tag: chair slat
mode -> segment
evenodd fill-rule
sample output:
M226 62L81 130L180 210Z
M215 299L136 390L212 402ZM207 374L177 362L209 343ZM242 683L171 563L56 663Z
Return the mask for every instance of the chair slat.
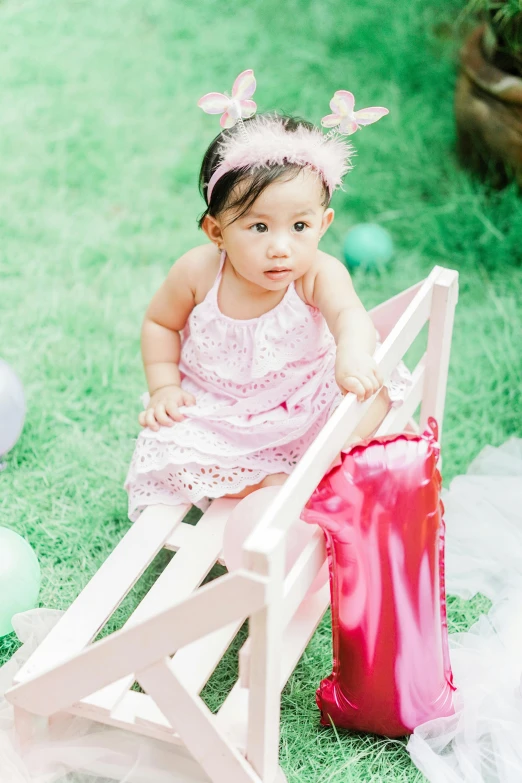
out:
M146 748L154 753L154 774L169 780L175 772L184 783L211 783L211 779L204 773L200 766L190 754L182 741L151 697L145 694L133 691L129 691L112 715L99 715L80 702L69 710L70 714L94 720L114 728L128 731L136 735L136 745L138 746L141 736L162 742ZM100 732L96 737L96 745L102 745L106 735ZM107 738L107 749L114 751L114 741L109 734Z
M442 432L446 392L455 310L458 298L458 274L455 270L443 269L434 288L429 330L426 363L426 381L421 408L420 421L421 428L425 427L430 416L437 420L440 440Z
M269 587L269 602L257 611L250 614L249 623L249 633L251 662L249 687L247 752L246 756L263 781L275 780L278 768L280 696L278 690L278 683L283 641L283 606L286 544L283 532L268 528L261 537L262 544L259 552L246 551L244 560L248 569L260 577L267 578Z
M291 622L294 615L305 598L312 583L326 561L326 551L323 531L315 526L310 526L310 539L303 548L294 565L286 577L284 584L283 613L283 625L287 626Z
M195 694L200 692L208 681L241 627L243 621L239 621L217 631L179 650L175 655L172 662L172 669L188 690ZM324 535L318 530L314 531L311 527L310 531L311 537L303 546L297 560L285 580L285 593L283 610L284 624L288 623L306 594L318 570L325 561Z
M172 659L172 670L183 683L187 690L194 694L199 694L206 684L215 670L243 624L244 620L240 620L216 631L179 650Z
M199 762L206 773L221 783L263 783L261 778L240 753L229 741L218 722L199 697L194 698L174 674L171 669L172 663L169 659L165 659L139 673L139 680L143 686L152 696L162 711L176 727L187 748ZM276 780L274 775L270 780Z
M386 339L394 326L417 294L424 282L420 282L383 303L373 308L369 313L379 334L381 340Z
M223 534L226 522L231 511L238 501L230 499L218 499L212 503L190 533L190 544L181 548L154 584L130 617L124 627L133 626L188 596L199 586L215 563L222 549ZM93 700L98 707L110 713L134 682L134 676L127 676L83 700L88 704Z
M98 721L104 724L120 728L177 744L181 742L179 737L154 701L149 695L129 689L113 711L109 713L102 706L99 710L93 700L89 704L83 700L75 703L68 708L66 712L70 714Z
M319 591L308 595L302 603L284 632L283 641L283 651L280 670L279 690L282 691L329 605L330 599L329 584L325 584ZM241 687L239 680L234 686L218 712L217 717L224 729L233 739L240 749L245 750L247 741L246 732L248 708L248 689Z
M157 505L146 509L128 531L50 633L15 677L15 683L23 682L27 678L52 667L84 649L96 635L157 554L172 531L181 521L189 507Z
M68 709L72 705L117 680L143 670L159 660L191 642L262 608L269 599L269 582L245 571L238 571L215 580L181 601L133 626L123 628L89 646L68 660L10 689L5 698L13 705L44 716Z
M193 534L197 526L184 522L176 527L165 543L165 548L172 551L178 551L182 546L189 545Z
M192 536L197 526L186 522L183 522L176 527L165 543L165 548L172 551L178 551L183 546L190 545L192 540ZM223 565L225 565L222 553L221 551L217 558L217 562Z

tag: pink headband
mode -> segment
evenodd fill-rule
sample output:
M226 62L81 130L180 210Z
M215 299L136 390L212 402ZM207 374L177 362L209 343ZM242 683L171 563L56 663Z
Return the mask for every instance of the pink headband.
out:
M274 115L257 117L245 126L242 120L254 116L257 106L251 99L256 89L256 82L252 70L246 70L237 77L232 88L232 97L219 93L208 93L198 101L198 106L210 114L222 114L220 121L221 127L227 129L239 123L240 132L236 134L224 134L219 149L221 161L207 185L207 203L210 203L213 189L217 181L227 172L246 168L253 169L287 163L310 167L319 173L331 195L342 183L342 178L352 167L350 159L354 151L352 146L341 135L351 135L362 126L372 124L389 112L383 107L372 107L354 112L354 95L347 91L337 91L329 104L334 113L321 118L322 126L334 129L324 136L317 128L311 129L301 126L291 133L285 129L285 120Z

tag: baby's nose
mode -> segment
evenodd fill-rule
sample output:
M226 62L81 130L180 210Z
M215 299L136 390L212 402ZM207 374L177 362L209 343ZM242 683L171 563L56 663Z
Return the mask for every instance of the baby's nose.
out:
M272 242L268 252L270 258L283 257L288 257L290 253L289 243L285 239L281 239L276 241Z

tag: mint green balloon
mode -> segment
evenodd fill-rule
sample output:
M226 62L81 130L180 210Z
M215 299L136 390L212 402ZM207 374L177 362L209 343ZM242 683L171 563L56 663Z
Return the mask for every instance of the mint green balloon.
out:
M389 232L380 225L372 223L362 223L353 227L346 235L343 246L343 253L346 265L350 269L359 268L377 271L387 264L393 256L394 252L393 240Z
M11 620L14 614L26 611L35 607L37 603L41 579L40 565L34 551L25 539L13 531L4 527L0 527L0 637L13 632Z

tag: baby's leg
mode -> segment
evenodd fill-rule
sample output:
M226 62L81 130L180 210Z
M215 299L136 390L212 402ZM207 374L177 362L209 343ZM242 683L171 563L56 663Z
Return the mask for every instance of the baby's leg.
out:
M225 495L222 497L229 498L242 499L258 489L269 486L279 485L283 484L288 477L288 475L284 473L276 473L268 476L257 484L246 487L238 493Z

